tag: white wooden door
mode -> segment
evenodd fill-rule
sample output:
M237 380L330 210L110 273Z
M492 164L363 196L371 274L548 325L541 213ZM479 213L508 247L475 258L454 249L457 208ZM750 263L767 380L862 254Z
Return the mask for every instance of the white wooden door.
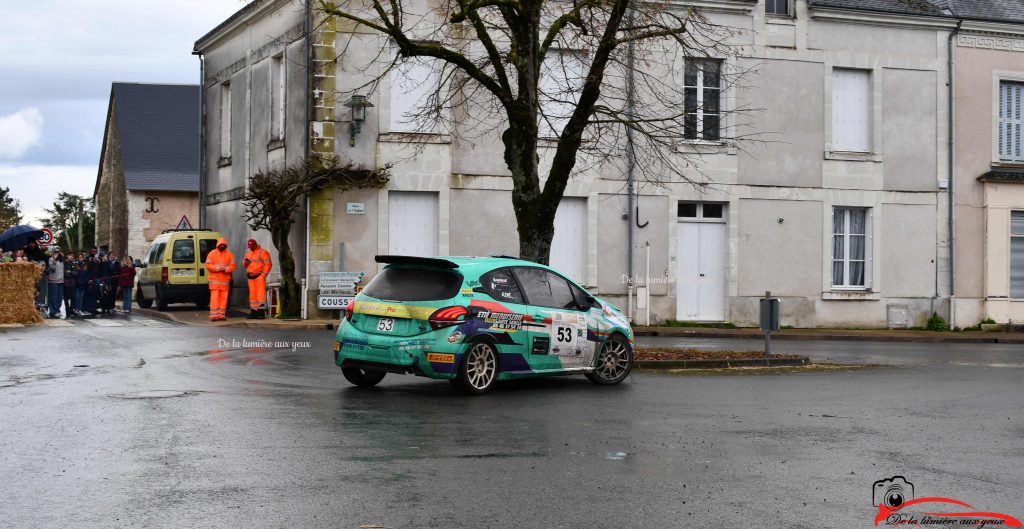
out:
M725 243L726 225L721 223L701 223L686 222L678 224L677 237L677 320L722 321L725 317Z
M549 261L550 266L580 284L584 284L586 279L586 247L587 199L579 197L564 197L561 201L557 210L554 224L555 232L552 242Z
M409 192L391 191L388 197L389 222L388 239L389 254L428 257L437 255L438 207L438 194L431 192Z

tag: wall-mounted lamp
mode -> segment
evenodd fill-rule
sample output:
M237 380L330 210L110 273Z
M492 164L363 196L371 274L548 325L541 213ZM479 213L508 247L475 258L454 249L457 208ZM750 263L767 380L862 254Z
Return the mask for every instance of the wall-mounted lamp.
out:
M364 95L355 94L343 105L351 109L352 114L350 124L350 146L355 146L355 137L361 130L362 123L365 119L365 109L374 105L370 103Z

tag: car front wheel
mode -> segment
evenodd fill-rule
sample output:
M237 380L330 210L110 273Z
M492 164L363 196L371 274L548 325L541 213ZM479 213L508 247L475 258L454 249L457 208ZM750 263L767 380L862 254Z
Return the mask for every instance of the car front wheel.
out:
M342 372L345 378L351 383L357 386L364 387L372 387L382 381L386 374L386 371L367 370L355 367L343 367Z
M152 306L152 300L145 298L142 292L142 288L138 288L136 294L136 301L138 305L142 308L147 309Z
M494 346L486 342L475 342L465 354L456 379L456 385L464 392L471 395L481 395L490 391L498 379L498 355Z
M623 336L616 334L609 338L605 343L593 372L585 374L587 378L595 384L606 385L618 384L627 377L633 365L633 352L628 342Z

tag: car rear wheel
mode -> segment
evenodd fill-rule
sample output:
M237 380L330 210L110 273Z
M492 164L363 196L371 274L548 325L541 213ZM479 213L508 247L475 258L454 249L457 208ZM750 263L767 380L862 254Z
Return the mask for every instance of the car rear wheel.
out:
M456 385L464 392L471 395L481 395L490 391L498 379L498 354L494 346L486 342L475 342L465 354L456 379Z
M633 365L633 352L628 342L623 336L616 334L607 339L602 349L594 371L586 374L587 378L595 384L606 385L618 384L627 377Z
M161 296L159 290L157 290L156 295L156 300L157 309L161 311L166 311L168 308L168 302L165 297Z
M152 299L146 299L143 294L141 288L138 288L136 295L136 301L139 306L144 309L149 309L152 305Z
M382 381L386 374L385 371L366 370L361 368L353 367L343 367L342 372L345 378L351 383L357 386L364 387L372 387Z

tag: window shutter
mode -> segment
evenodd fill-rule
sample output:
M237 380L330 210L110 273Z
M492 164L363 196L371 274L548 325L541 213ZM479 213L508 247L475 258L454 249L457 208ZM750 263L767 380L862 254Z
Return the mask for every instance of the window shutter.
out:
M1022 106L1024 106L1024 83L1001 81L999 91L999 122L997 126L998 134L997 140L999 147L999 156L1000 160L1017 161L1024 161L1024 141L1022 127L1024 123L1022 119Z
M833 69L832 102L833 106L832 149L839 151L868 152L870 148L870 72L861 70Z
M433 119L427 124L416 118L416 114L424 109L426 104L437 88L438 76L435 62L429 59L409 58L391 70L389 123L391 132L407 132L432 133L436 131L437 124Z

